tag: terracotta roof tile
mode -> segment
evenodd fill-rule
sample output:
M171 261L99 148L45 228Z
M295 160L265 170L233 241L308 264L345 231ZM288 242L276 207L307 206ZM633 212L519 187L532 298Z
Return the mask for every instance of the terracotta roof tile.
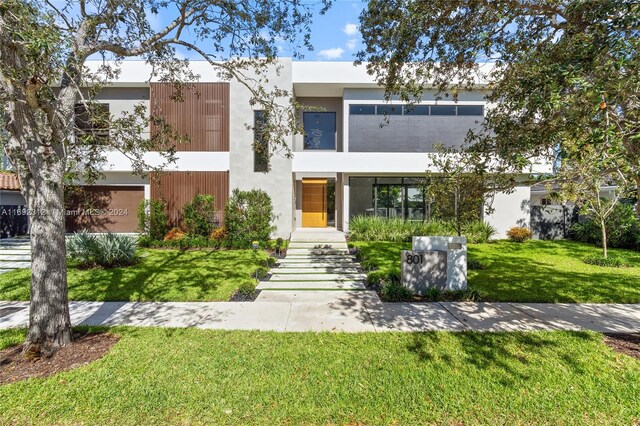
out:
M0 190L20 190L20 184L17 175L10 173L0 173Z

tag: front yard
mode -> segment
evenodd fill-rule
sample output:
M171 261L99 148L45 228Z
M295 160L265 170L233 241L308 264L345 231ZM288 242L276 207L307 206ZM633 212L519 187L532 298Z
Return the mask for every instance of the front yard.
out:
M141 250L142 260L133 266L109 269L81 269L69 264L68 276L69 300L104 301L220 301L227 300L241 285L255 282L253 275L257 268L265 266L266 253L261 251L243 250L198 251L154 250ZM30 269L22 269L0 275L0 300L29 300L29 291Z
M585 244L569 241L535 241L520 243L501 241L484 244L469 244L468 249L469 260L479 261L486 269L468 271L468 280L470 287L478 291L484 300L511 302L582 302L605 303L640 303L640 253L628 250L610 249L610 255L619 257L632 267L618 268L604 267L586 264L581 260L588 255L600 253L599 248ZM400 268L400 250L412 248L410 243L375 242L353 242L353 246L360 248L365 260L381 269Z
M283 333L144 328L114 328L121 339L102 360L43 379L33 379L0 386L0 424L147 424L462 424L558 424L629 425L640 420L640 361L613 351L603 343L602 335L586 332L473 333ZM23 340L25 331L0 331L0 349Z

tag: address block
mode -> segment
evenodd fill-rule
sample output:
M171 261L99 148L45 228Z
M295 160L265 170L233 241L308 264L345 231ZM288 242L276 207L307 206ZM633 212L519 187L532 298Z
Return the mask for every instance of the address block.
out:
M424 295L428 289L435 288L442 290L447 289L447 252L438 250L432 251L415 251L403 250L401 254L402 258L402 267L401 269L403 286L409 289L415 294Z

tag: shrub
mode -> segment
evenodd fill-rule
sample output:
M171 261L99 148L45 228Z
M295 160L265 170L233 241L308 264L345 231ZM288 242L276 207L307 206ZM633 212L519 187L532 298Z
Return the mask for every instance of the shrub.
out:
M469 259L468 257L467 264L467 268L470 270L479 270L486 269L486 265L475 259Z
M133 264L138 260L136 252L137 247L136 242L136 238L131 236L111 233L96 235L91 235L85 231L75 234L67 240L67 256L71 259L78 262L81 266L88 267L93 267L97 265L107 268L126 266Z
M594 254L588 256L583 259L583 262L588 264L606 267L626 267L627 265L623 260L616 257L608 256L610 257L605 258L600 254Z
M227 233L226 229L222 226L221 227L217 227L212 230L209 236L210 239L213 240L218 241L222 241L226 238L227 234Z
M526 241L532 238L532 232L529 228L523 227L511 227L507 232L508 238L512 241L521 243Z
M380 292L380 296L383 301L390 302L407 302L413 300L413 295L410 290L404 287L400 283L392 282L385 283Z
M619 203L614 208L614 209L607 219L605 225L607 232L607 241L609 247L616 248L640 249L640 222L636 216L632 205ZM581 242L598 245L602 245L602 238L600 224L591 217L587 217L571 226L569 234L570 238Z
M250 296L254 294L256 290L256 284L252 282L244 282L238 287L237 292L238 293L244 296Z
M165 241L176 241L180 240L184 238L186 234L179 228L178 227L174 227L166 233L162 239Z
M136 254L136 241L135 237L120 234L108 233L100 235L96 239L96 245L95 262L99 265L106 268L126 266L134 264L138 260Z
M497 233L496 229L491 225L484 221L478 220L469 223L463 226L463 235L466 236L468 244L469 243L475 244L480 243L486 243L490 241L493 236Z
M274 217L271 199L265 191L261 190L241 191L235 188L225 208L225 227L228 234L227 239L227 243L230 247L237 248L251 248L253 240L262 243L267 243L271 233L275 228L271 223Z
M94 261L94 256L96 249L96 237L85 231L81 231L73 234L74 235L67 239L67 256L71 259L79 263L84 266L91 266Z
M188 234L202 236L209 236L214 226L215 216L215 199L213 195L201 194L196 194L191 202L185 204L183 211L183 224Z
M421 222L407 221L400 219L388 219L380 217L355 215L349 223L349 237L351 241L377 241L410 242L413 236L453 236L458 235L454 225L451 221L435 220ZM496 232L495 228L483 221L473 221L463 226L462 233L470 243L487 243Z
M138 207L137 211L138 225L139 232L148 236L153 240L159 240L163 238L168 228L168 218L166 212L166 203L161 200L143 200Z

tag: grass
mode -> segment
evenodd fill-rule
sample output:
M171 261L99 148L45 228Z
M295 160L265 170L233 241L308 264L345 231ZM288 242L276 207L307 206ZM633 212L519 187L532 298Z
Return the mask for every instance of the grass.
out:
M258 267L264 267L264 261L267 256L265 252L255 252L249 250L193 251L161 250L148 250L141 251L142 261L130 267L107 269L81 269L69 264L68 276L69 300L109 301L206 301L227 300L243 284L254 282L252 275ZM0 300L29 300L29 291L30 269L22 269L0 275Z
M640 303L640 253L628 250L611 249L610 254L620 259L625 263L633 266L626 268L613 268L586 264L582 261L587 256L599 253L600 249L590 245L569 241L536 241L521 243L502 241L486 244L469 244L468 249L469 257L482 263L487 269L468 271L468 281L470 286L479 292L483 299L493 301L516 302L552 302L633 303ZM354 246L359 247L368 263L381 269L400 268L400 250L412 248L410 243L373 242L354 242Z
M283 333L144 328L114 328L121 339L105 358L86 366L49 377L0 386L0 424L147 424L466 424L634 424L640 417L640 362L609 350L599 334L588 332L466 333ZM16 331L1 331L0 344L16 341Z

